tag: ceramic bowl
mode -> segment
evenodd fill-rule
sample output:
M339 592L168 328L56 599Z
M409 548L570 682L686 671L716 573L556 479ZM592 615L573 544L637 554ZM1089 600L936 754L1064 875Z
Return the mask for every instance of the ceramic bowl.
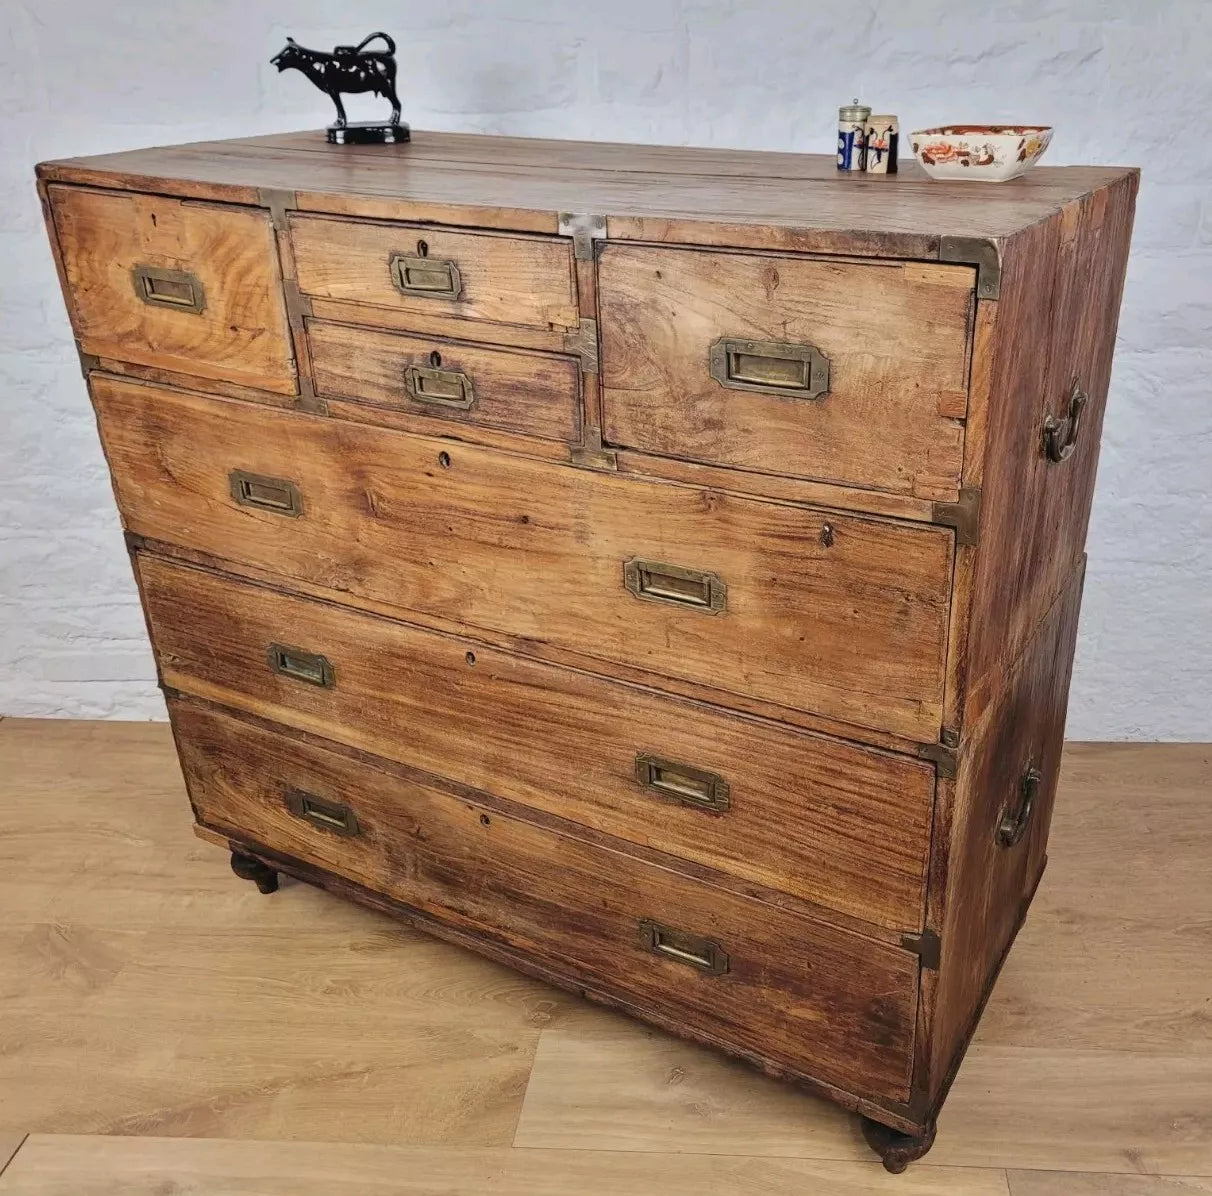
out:
M1031 168L1047 149L1054 129L1044 126L981 125L954 125L931 128L913 132L910 138L914 153L927 173L936 179L999 182L1015 178Z

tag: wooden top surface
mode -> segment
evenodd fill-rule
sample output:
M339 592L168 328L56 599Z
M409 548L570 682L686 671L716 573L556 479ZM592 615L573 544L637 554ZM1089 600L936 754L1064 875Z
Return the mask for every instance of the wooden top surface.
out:
M549 140L414 131L412 143L398 146L330 146L319 130L140 150L44 163L38 168L41 178L251 203L261 202L261 190L295 192L299 208L403 219L422 219L556 233L560 211L605 215L610 236L678 240L681 224L746 225L772 230L771 244L791 246L779 230L820 233L821 248L935 257L940 236L1002 239L1041 220L1065 204L1135 170L1110 167L1038 167L1016 180L1000 184L942 183L929 179L913 159L902 159L897 176L839 175L833 156Z

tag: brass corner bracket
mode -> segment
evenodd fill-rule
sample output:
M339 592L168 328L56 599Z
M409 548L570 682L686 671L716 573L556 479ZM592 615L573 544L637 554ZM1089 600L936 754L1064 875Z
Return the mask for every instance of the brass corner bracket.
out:
M936 765L937 774L939 778L955 780L957 775L958 753L957 748L948 746L942 743L924 743L918 745L917 754L919 758L932 762Z
M996 300L1000 295L1001 263L1001 242L993 238L957 236L944 236L940 239L939 256L940 261L974 265L977 269L977 281L976 292L979 299Z
M594 254L593 242L606 238L606 217L599 215L566 213L562 211L558 218L558 235L572 238L575 260L592 261Z
M933 502L932 507L932 523L955 528L957 545L972 546L979 542L979 523L981 504L981 491L979 487L961 488L957 502Z
M938 970L941 959L941 941L937 933L929 929L925 929L920 934L906 934L901 936L901 944L904 948L917 954L920 959L920 965L923 969Z
M258 188L258 203L269 211L272 227L277 230L286 230L288 218L287 213L297 207L296 191L270 188Z
M577 329L564 332L564 348L566 352L577 355L580 359L582 372L586 374L597 374L599 370L598 328L596 319L582 316Z

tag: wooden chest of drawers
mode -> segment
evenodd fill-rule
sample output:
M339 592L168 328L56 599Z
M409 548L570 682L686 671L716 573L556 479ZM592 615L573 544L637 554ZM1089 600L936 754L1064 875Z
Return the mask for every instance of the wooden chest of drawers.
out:
M937 1113L1044 867L1084 568L1083 551L1137 182L1135 170L1047 167L999 188L838 175L827 158L419 134L407 147L330 147L302 134L48 163L38 169L46 217L111 471L200 836L231 848L234 869L271 892L279 870L324 886L668 1029L718 1047L861 1112L868 1139L893 1170L929 1149Z

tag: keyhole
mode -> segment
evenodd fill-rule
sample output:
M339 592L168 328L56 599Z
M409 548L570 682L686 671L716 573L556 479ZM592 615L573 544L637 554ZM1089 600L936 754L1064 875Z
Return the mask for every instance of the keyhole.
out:
M447 469L451 467L451 459L448 453L443 451L438 454L438 463L442 468Z
M820 536L820 541L821 545L828 548L833 546L835 539L835 535L834 530L831 524L827 523L822 525Z
M465 659L468 666L474 666L476 662L476 657L473 651L467 651L465 655Z
M441 354L434 349L429 356L429 360L431 367L436 368L440 367L442 363L442 359Z
M427 242L422 239L417 241L417 255L423 258L427 257L429 249Z

